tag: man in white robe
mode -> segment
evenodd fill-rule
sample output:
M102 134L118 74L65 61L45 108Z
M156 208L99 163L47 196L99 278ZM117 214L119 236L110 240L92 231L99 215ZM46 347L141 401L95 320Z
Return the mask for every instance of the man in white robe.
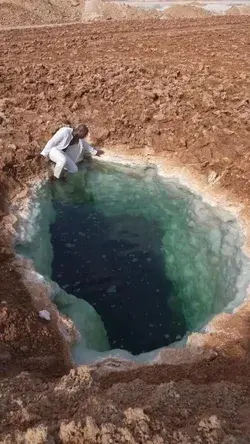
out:
M54 173L54 177L58 179L62 176L63 171L66 170L70 173L75 174L78 170L77 163L81 162L85 153L94 155L98 154L98 151L92 147L84 140L87 136L89 132L87 126L82 124L75 128L67 127L63 127L58 130L48 142L40 154L49 159L55 163Z

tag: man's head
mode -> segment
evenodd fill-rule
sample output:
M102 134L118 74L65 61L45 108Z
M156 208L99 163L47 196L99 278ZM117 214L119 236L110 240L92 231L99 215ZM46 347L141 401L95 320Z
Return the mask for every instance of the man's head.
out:
M82 125L79 125L75 128L73 130L73 135L79 138L79 139L83 139L86 138L89 132L89 131L88 127L84 124L80 124Z

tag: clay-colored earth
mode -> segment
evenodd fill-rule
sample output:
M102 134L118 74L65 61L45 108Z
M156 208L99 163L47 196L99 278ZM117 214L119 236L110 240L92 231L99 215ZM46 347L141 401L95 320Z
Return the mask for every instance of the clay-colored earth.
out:
M126 23L111 22L44 28L0 31L0 156L1 186L0 288L1 306L0 329L1 348L0 361L1 366L0 443L53 443L210 444L250 444L250 389L249 379L250 319L248 310L226 318L228 341L221 347L219 334L210 334L206 349L193 358L194 351L177 352L183 357L179 364L171 365L172 352L167 353L163 365L118 367L118 363L111 361L109 369L100 365L69 370L71 366L67 350L55 325L39 318L30 294L21 279L19 271L14 265L11 232L13 216L8 215L8 204L19 193L26 195L28 182L47 172L47 164L39 157L39 152L56 127L64 123L86 122L90 127L93 140L107 151L158 158L184 165L197 177L216 177L221 190L248 205L250 188L250 63L249 57L250 31L250 18L230 16L178 22L152 20Z

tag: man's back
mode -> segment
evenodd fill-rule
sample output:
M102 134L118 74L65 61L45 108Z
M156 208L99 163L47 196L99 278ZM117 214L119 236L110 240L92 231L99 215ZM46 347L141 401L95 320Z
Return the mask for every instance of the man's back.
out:
M55 148L59 150L64 150L68 147L72 140L73 136L73 129L69 127L63 127L58 130L48 142L40 154L46 157L50 152L52 148Z

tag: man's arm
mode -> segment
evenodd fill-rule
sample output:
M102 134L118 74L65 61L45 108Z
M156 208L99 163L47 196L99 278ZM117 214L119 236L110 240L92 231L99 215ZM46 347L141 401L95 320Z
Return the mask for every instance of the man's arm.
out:
M79 141L81 149L83 153L88 153L94 155L95 155L99 152L97 150L87 143L84 139L80 139Z
M57 146L63 139L65 136L65 132L63 131L64 127L63 129L59 129L47 143L44 148L40 154L45 157L47 157L53 147Z

